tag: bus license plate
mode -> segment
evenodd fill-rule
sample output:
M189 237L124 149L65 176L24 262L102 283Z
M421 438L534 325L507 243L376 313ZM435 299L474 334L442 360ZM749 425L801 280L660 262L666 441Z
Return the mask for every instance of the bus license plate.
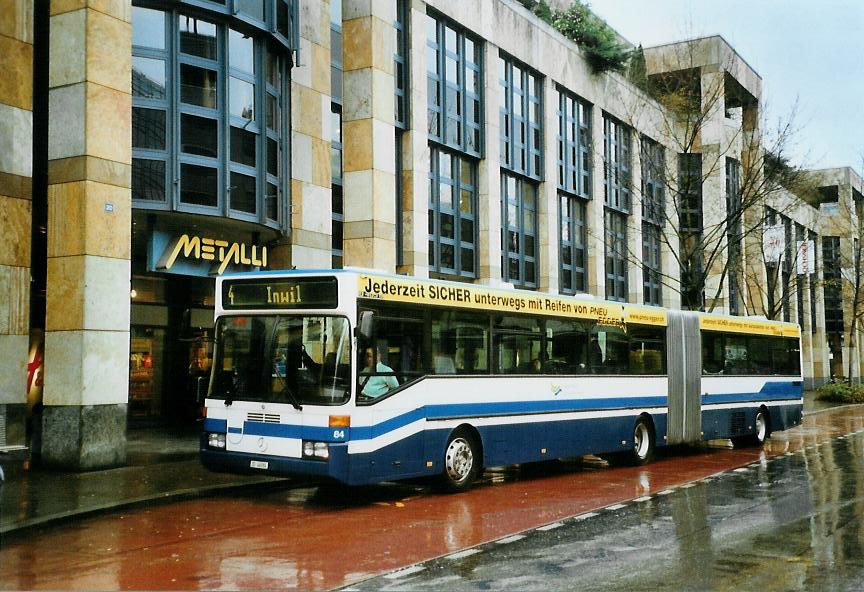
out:
M256 469L268 469L269 465L269 463L265 461L259 461L253 460L251 461L250 462L250 467Z

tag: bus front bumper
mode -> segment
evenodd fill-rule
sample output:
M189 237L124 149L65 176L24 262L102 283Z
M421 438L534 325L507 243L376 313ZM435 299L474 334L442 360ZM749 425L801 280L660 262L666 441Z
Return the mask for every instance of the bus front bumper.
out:
M347 451L347 444L343 443L329 445L329 460L316 460L228 451L210 448L202 438L200 449L200 457L202 465L211 471L238 474L262 474L276 476L310 476L328 478L347 483L349 479Z

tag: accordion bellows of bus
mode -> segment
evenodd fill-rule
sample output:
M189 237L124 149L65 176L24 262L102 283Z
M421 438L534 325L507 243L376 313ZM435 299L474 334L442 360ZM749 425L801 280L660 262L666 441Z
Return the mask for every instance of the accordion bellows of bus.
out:
M737 445L760 444L772 431L789 429L802 421L800 329L794 324L625 304L592 299L351 270L252 272L217 278L214 359L209 384L200 386L206 412L200 446L202 464L215 471L320 476L353 485L433 475L453 491L468 487L485 468L590 454L609 454L639 465L650 461L655 447L729 438Z

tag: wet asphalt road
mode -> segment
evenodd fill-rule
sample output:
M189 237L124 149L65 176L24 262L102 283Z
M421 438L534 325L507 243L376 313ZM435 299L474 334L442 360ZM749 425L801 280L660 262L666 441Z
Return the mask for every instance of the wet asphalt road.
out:
M604 591L729 590L864 590L864 433L860 432L773 457L765 455L760 461L685 485L561 521L356 584L345 590L600 590Z
M864 405L809 415L801 427L775 434L763 448L695 448L664 451L647 467L604 467L595 462L567 462L487 471L481 484L467 492L445 496L425 485L392 483L359 488L319 487L299 483L285 489L200 498L115 513L5 538L0 546L0 589L167 590L359 589L442 590L478 589L669 590L864 590L864 527L860 521L864 508Z

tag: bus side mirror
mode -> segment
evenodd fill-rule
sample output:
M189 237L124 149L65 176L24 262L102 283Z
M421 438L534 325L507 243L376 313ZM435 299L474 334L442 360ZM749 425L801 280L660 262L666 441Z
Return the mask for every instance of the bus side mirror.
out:
M199 405L204 403L206 397L209 377L207 376L197 376L196 391L196 401Z
M355 337L367 339L372 339L374 320L374 315L373 311L366 310L359 313L357 326L355 329Z

